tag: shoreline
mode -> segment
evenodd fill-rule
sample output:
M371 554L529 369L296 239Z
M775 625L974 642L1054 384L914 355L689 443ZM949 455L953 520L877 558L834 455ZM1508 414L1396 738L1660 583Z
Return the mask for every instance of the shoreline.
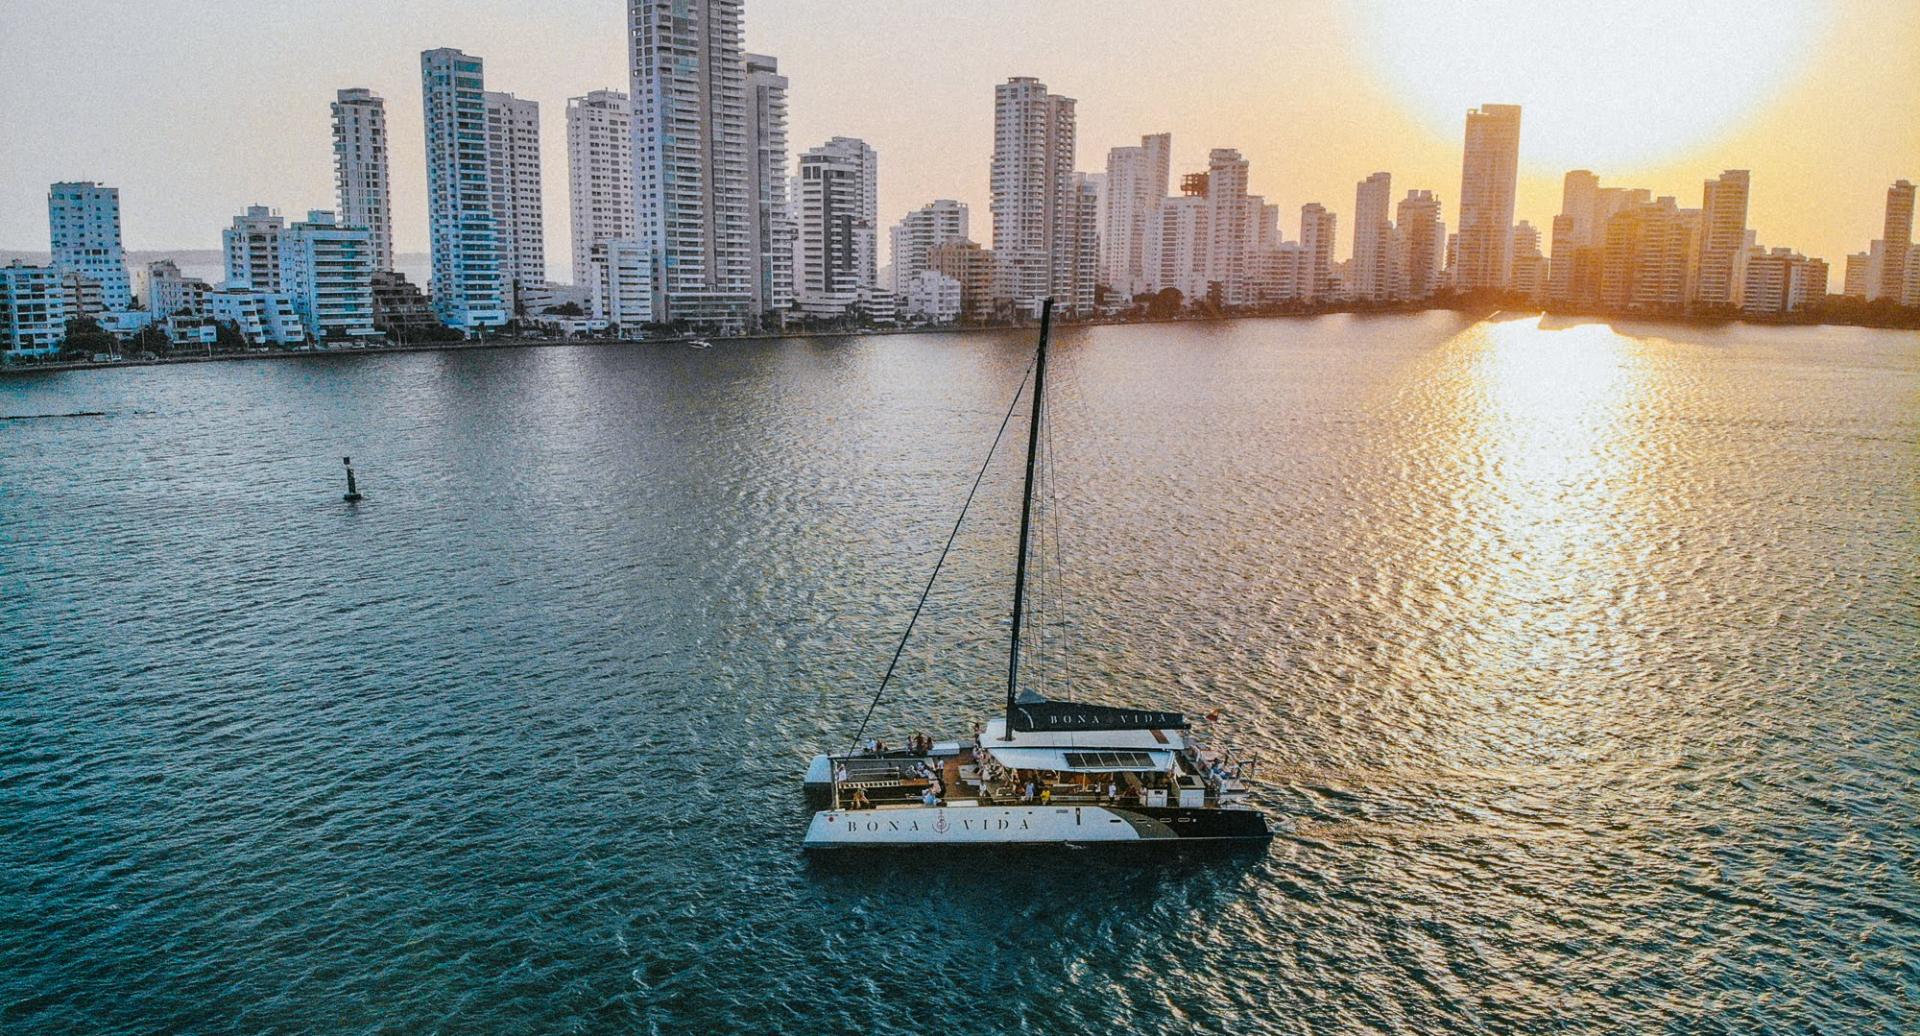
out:
M727 335L688 335L648 338L510 338L331 348L315 347L125 359L9 364L0 362L0 377L99 370L227 362L270 361L418 353L532 348L684 345L700 339L716 343L803 339L1024 331L1038 327L1037 322L1007 324L926 326L841 330L803 330ZM1920 329L1850 322L1836 323L1674 315L1559 311L1535 306L1504 306L1491 301L1479 306L1434 306L1414 308L1332 308L1302 312L1252 313L1081 321L1059 324L1059 329L1094 327L1312 318L1339 315L1406 315L1435 312L1482 313L1481 320L1504 314L1611 323L1628 322L1704 327L1740 324L1762 327L1852 327L1920 333Z

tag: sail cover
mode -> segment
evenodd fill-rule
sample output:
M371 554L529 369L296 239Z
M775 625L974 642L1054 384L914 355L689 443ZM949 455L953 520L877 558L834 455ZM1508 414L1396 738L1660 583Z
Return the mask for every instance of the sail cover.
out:
M1013 708L1013 731L1080 731L1170 729L1186 729L1189 725L1183 713L1080 703L1051 701L1029 691L1021 695Z

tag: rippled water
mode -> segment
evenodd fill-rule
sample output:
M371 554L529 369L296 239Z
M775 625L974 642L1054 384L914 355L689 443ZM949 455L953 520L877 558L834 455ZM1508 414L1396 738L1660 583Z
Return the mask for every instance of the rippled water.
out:
M803 758L850 735L1028 356L1029 336L991 334L332 358L0 379L0 416L105 411L108 417L0 422L0 1025L6 1032L1113 1032L1916 1032L1920 1018L1920 336L1855 330L1575 325L1429 315L1070 330L1058 336L1055 434L1061 496L1051 689L1133 704L1224 708L1229 728L1270 761L1262 800L1287 830L1267 851L1221 857L1113 860L1093 851L811 865L799 854ZM1017 472L998 464L877 722L887 731L963 729L997 700ZM341 454L362 469L366 502L339 502Z

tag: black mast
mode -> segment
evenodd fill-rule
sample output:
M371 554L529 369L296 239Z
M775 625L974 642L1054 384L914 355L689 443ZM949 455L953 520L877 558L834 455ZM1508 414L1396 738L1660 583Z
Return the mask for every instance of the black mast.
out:
M1006 714L1002 740L1012 741L1017 692L1017 680L1024 601L1025 570L1027 561L1034 482L1035 462L1041 419L1047 347L1053 298L1043 300L1035 373L1032 414L1030 423L1016 572L1016 583L1012 614L1012 631L1007 689Z

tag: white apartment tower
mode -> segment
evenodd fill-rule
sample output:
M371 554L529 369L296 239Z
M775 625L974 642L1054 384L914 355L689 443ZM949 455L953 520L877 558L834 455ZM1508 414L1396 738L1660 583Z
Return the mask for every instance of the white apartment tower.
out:
M1520 106L1488 104L1467 113L1454 287L1459 290L1505 289L1511 276L1511 250L1521 118Z
M854 138L836 137L802 155L799 161L800 186L800 261L796 287L801 308L811 316L834 316L843 313L856 302L861 291L877 286L877 154L864 142Z
M1738 276L1746 248L1746 225L1750 180L1749 170L1727 170L1716 179L1705 181L1703 189L1703 235L1700 251L1700 269L1697 289L1699 302L1708 306L1736 305L1743 289Z
M370 228L341 224L331 211L311 211L306 221L287 226L280 243L280 282L308 336L317 341L340 338L369 338L378 336L373 324L372 278L375 268Z
M222 234L225 257L225 288L271 292L282 291L281 252L286 225L282 216L265 206L253 205L237 216Z
M492 192L483 60L448 47L421 53L432 266L431 295L435 313L444 323L464 331L505 324L510 317L511 296Z
M1074 176L1076 119L1074 99L1049 93L1043 83L1031 77L1016 77L995 87L995 138L990 177L997 296L1029 310L1049 295L1066 314L1091 310L1092 284L1080 285L1078 271L1083 236L1093 237L1094 229L1079 218L1079 186Z
M131 286L123 249L118 189L91 182L61 182L50 185L48 203L52 267L63 275L76 274L98 284L105 309L118 312L131 308Z
M386 116L383 98L366 88L341 89L331 107L337 203L342 224L365 227L370 231L375 268L380 271L392 271L394 262Z
M1391 199L1391 175L1385 171L1373 173L1357 185L1353 236L1351 296L1376 302L1388 298L1392 292L1392 254L1393 224L1389 214Z
M484 93L486 114L490 196L503 253L503 268L510 291L509 306L516 312L529 292L544 288L546 277L539 135L539 103L499 92Z
M1154 279L1153 258L1148 249L1155 233L1159 209L1169 190L1171 134L1143 135L1139 146L1115 147L1108 152L1103 226L1101 275L1103 282L1126 300L1147 291Z
M635 237L634 194L632 189L631 106L624 91L599 90L568 100L566 111L568 148L573 281L576 286L589 286L594 280L593 245L605 240L631 240Z
M748 193L752 206L748 240L753 263L749 308L753 314L785 313L792 305L794 290L793 252L796 229L788 191L788 79L778 73L777 60L772 56L746 54L747 140L749 150Z
M935 247L948 242L969 239L969 209L964 203L949 199L938 199L907 214L890 231L891 290L904 295L921 273L931 269L930 254Z
M1210 151L1206 185L1207 226L1205 274L1209 292L1217 285L1221 302L1230 307L1250 303L1247 259L1258 220L1250 214L1248 188L1249 163L1236 149L1218 148Z
M746 68L742 46L742 0L628 0L636 231L654 259L656 274L656 320L686 320L708 327L741 328L747 323L753 275Z
M1306 254L1305 260L1307 267L1302 278L1302 297L1312 300L1322 299L1331 292L1334 247L1337 229L1337 216L1318 203L1308 203L1301 208L1300 244Z

